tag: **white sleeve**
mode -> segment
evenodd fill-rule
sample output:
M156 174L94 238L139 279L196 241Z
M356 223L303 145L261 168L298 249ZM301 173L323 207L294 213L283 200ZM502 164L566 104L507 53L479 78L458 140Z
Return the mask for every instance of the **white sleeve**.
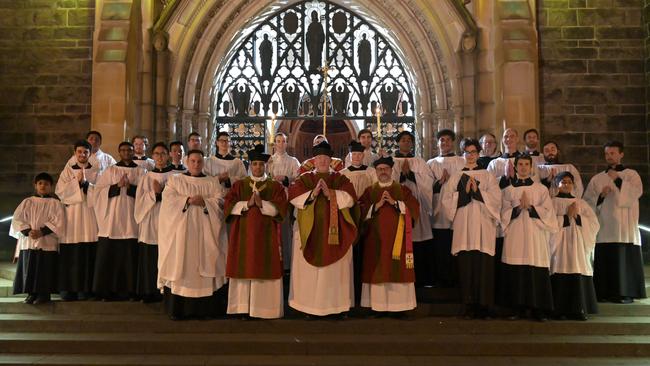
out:
M333 190L336 195L337 204L339 209L350 208L354 206L355 202L351 196L346 192L342 190Z
M618 200L617 205L620 207L630 207L639 200L643 192L643 188L642 183L640 176L636 172L632 171L625 175L619 174L620 178L621 176L622 184L618 196Z
M267 201L263 200L262 202L261 213L266 216L275 217L278 213L278 211L274 204L269 201Z
M242 215L243 212L248 211L247 201L238 201L233 207L230 213L232 215Z
M304 209L306 205L306 201L308 200L311 195L312 191L308 191L292 199L289 203L298 209Z

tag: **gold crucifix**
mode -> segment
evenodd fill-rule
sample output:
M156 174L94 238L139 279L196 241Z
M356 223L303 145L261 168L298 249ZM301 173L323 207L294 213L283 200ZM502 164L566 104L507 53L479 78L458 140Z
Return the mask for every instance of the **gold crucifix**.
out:
M325 64L318 69L322 72L323 76L324 88L322 96L323 102L323 136L326 136L327 114L327 98L328 76L328 72L331 68L329 66L329 62L325 59Z

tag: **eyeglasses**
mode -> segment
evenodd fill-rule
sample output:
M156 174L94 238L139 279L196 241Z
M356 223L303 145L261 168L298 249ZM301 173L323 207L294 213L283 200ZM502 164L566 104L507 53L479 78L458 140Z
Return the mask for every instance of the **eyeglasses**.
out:
M474 155L480 153L476 150L472 150L470 151L464 151L463 153L466 155Z

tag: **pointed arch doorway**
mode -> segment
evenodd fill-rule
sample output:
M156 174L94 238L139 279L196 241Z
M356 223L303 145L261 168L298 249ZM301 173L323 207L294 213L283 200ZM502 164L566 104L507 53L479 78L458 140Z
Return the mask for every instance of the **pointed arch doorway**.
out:
M306 120L301 121L281 121L277 127L277 132L281 132L287 135L288 139L288 153L303 161L311 157L312 145L313 139L318 135L323 133L322 126L322 122ZM327 138L334 151L335 157L344 158L348 151L348 145L351 140L355 139L359 128L351 121L340 119L327 120Z

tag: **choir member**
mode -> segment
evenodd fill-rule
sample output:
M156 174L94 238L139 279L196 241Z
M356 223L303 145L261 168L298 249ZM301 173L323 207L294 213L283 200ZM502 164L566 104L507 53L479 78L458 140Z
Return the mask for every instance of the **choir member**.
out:
M134 212L134 216L139 228L138 241L138 251L136 293L144 302L160 301L160 292L157 287L158 261L158 237L159 217L163 191L166 183L170 176L179 173L174 171L169 163L168 149L165 143L160 142L153 145L152 154L155 166L141 178L136 193Z
M558 192L557 180L555 178L560 172L570 172L574 178L573 189L572 195L579 198L583 196L584 190L580 174L573 164L567 163L563 163L560 158L561 154L559 147L556 142L551 141L544 143L543 150L544 164L538 165L538 169L541 183L548 187L551 197L554 197Z
M363 153L362 160L361 164L372 168L372 163L380 156L372 152L372 145L373 139L372 132L368 129L361 129L357 135L358 142L363 146ZM349 167L352 163L352 157L350 152L345 159L345 167Z
M606 170L595 175L588 184L584 197L597 214L600 226L596 242L594 265L594 282L598 299L603 301L607 300L622 303L632 303L634 298L646 298L641 247L641 240L638 226L639 218L639 199L643 192L642 182L638 172L621 164L624 156L624 147L622 143L617 141L610 141L604 145L605 157L608 166Z
M185 159L184 149L183 145L181 141L172 141L169 145L169 149L170 165L173 170L178 173L182 173L187 170L183 163Z
M465 317L472 318L476 317L485 318L489 316L494 306L494 296L495 244L497 224L500 220L501 200L501 191L494 176L478 165L478 158L481 147L477 140L467 138L462 140L460 146L464 156L464 166L461 170L451 175L441 194L444 213L452 223L453 235L451 253L457 257L459 281L461 296L465 309Z
M196 150L198 150L202 151L203 150L202 143L202 137L199 133L195 132L192 132L188 135L187 140L187 151ZM182 162L186 167L187 163L187 156L183 156Z
M365 221L361 240L363 259L361 306L368 307L377 312L402 312L414 309L417 305L414 284L415 280L412 235L412 223L417 220L420 211L418 202L407 187L393 180L393 159L389 157L382 157L373 162L379 180L366 189L360 200L362 208L362 216Z
M107 169L110 166L116 163L115 159L110 155L104 152L100 149L102 142L102 137L101 133L97 131L91 130L86 135L86 139L92 148L91 155L89 159L89 163L94 166L98 167L100 173ZM73 155L66 164L72 166L77 162L75 154Z
M433 232L433 244L432 249L434 276L433 281L435 285L443 287L454 287L457 281L457 270L455 260L452 256L451 252L452 238L451 221L444 215L442 206L441 191L446 184L450 176L462 169L465 163L462 157L456 156L454 152L455 133L451 130L447 129L442 129L436 133L439 156L430 159L427 163L432 172L434 181L433 190L433 215L431 215L431 224Z
M130 142L126 141L119 144L118 150L121 159L118 163L107 168L98 178L94 190L94 201L93 205L98 224L98 240L96 260L93 281L93 291L97 299L108 300L135 298L136 287L138 252L138 226L134 216L135 197L138 183L146 171L133 161L134 148Z
M339 313L342 318L354 303L352 251L351 247L357 236L357 228L350 213L357 200L353 185L346 177L330 169L333 152L326 140L313 147L313 162L316 170L304 173L289 186L289 200L296 210L297 219L294 225L294 236L292 272L290 282L289 306L303 313L320 316Z
M251 175L235 182L226 196L224 206L224 214L229 225L229 239L226 274L229 280L228 305L227 314L246 314L251 317L270 319L283 317L283 287L282 278L283 274L281 245L281 223L285 218L288 204L284 186L265 173L266 163L271 156L263 152L263 145L257 145L255 150L248 151L249 166Z
M523 135L525 149L524 153L528 154L533 160L533 166L535 167L539 165L544 163L544 158L542 154L541 155L539 150L540 146L540 138L539 133L536 129L532 128L525 131Z
M13 286L13 294L25 293L29 295L23 302L30 304L39 304L49 302L51 294L57 292L57 280L58 238L62 237L64 229L64 213L62 204L52 194L53 177L46 173L39 173L34 180L34 195L23 200L16 209L13 215L10 231L10 235L17 239L16 252L13 260L18 264Z
M423 159L414 155L413 150L415 137L411 132L403 131L396 138L399 148L394 157L393 179L409 188L418 201L420 209L418 218L415 222L412 235L414 248L416 287L421 287L433 284L433 275L435 268L433 268L432 242L433 236L429 216L433 214L432 203L433 174L430 168Z
M496 137L491 133L484 133L479 140L481 147L480 157L478 159L478 165L485 169L486 169L491 161L501 156L501 152L497 148L497 144Z
M558 230L552 202L546 187L531 178L532 158L525 154L515 159L516 172L510 184L502 193L501 223L505 234L503 247L502 266L500 302L514 310L513 319L525 316L527 310L531 310L531 316L540 321L545 321L549 313L554 308L549 269L550 263L549 240L550 235Z
M142 135L136 135L130 140L134 147L134 157L133 159L136 164L148 171L153 169L155 165L154 160L146 155L146 153L149 143L148 138Z
M553 293L555 315L561 319L568 318L580 320L587 320L587 314L597 312L596 292L594 287L592 263L596 237L600 226L597 217L586 201L573 195L574 187L574 176L568 171L558 173L555 178L559 191L552 199L559 231L551 235L550 241L551 255L551 281Z
M217 134L217 138L216 142L217 146L217 151L215 155L209 158L206 158L204 170L205 174L212 177L218 177L219 181L226 190L226 192L229 190L234 182L246 176L246 169L242 160L234 157L230 152L230 138L227 132L222 131Z
M201 150L190 150L187 155L187 172L169 177L164 190L161 204L158 237L159 256L158 263L158 286L163 289L165 312L174 320L193 317L204 318L214 317L225 313L227 288L225 274L227 247L227 236L222 208L224 190L218 180L203 174L204 155Z
M99 172L99 167L92 165L89 161L92 148L86 140L81 140L74 143L75 164L65 166L59 177L56 187L56 194L64 205L65 217L65 234L59 238L60 243L59 247L58 286L63 301L82 300L91 298L94 268L98 237L98 230L96 217L92 207L92 194Z

